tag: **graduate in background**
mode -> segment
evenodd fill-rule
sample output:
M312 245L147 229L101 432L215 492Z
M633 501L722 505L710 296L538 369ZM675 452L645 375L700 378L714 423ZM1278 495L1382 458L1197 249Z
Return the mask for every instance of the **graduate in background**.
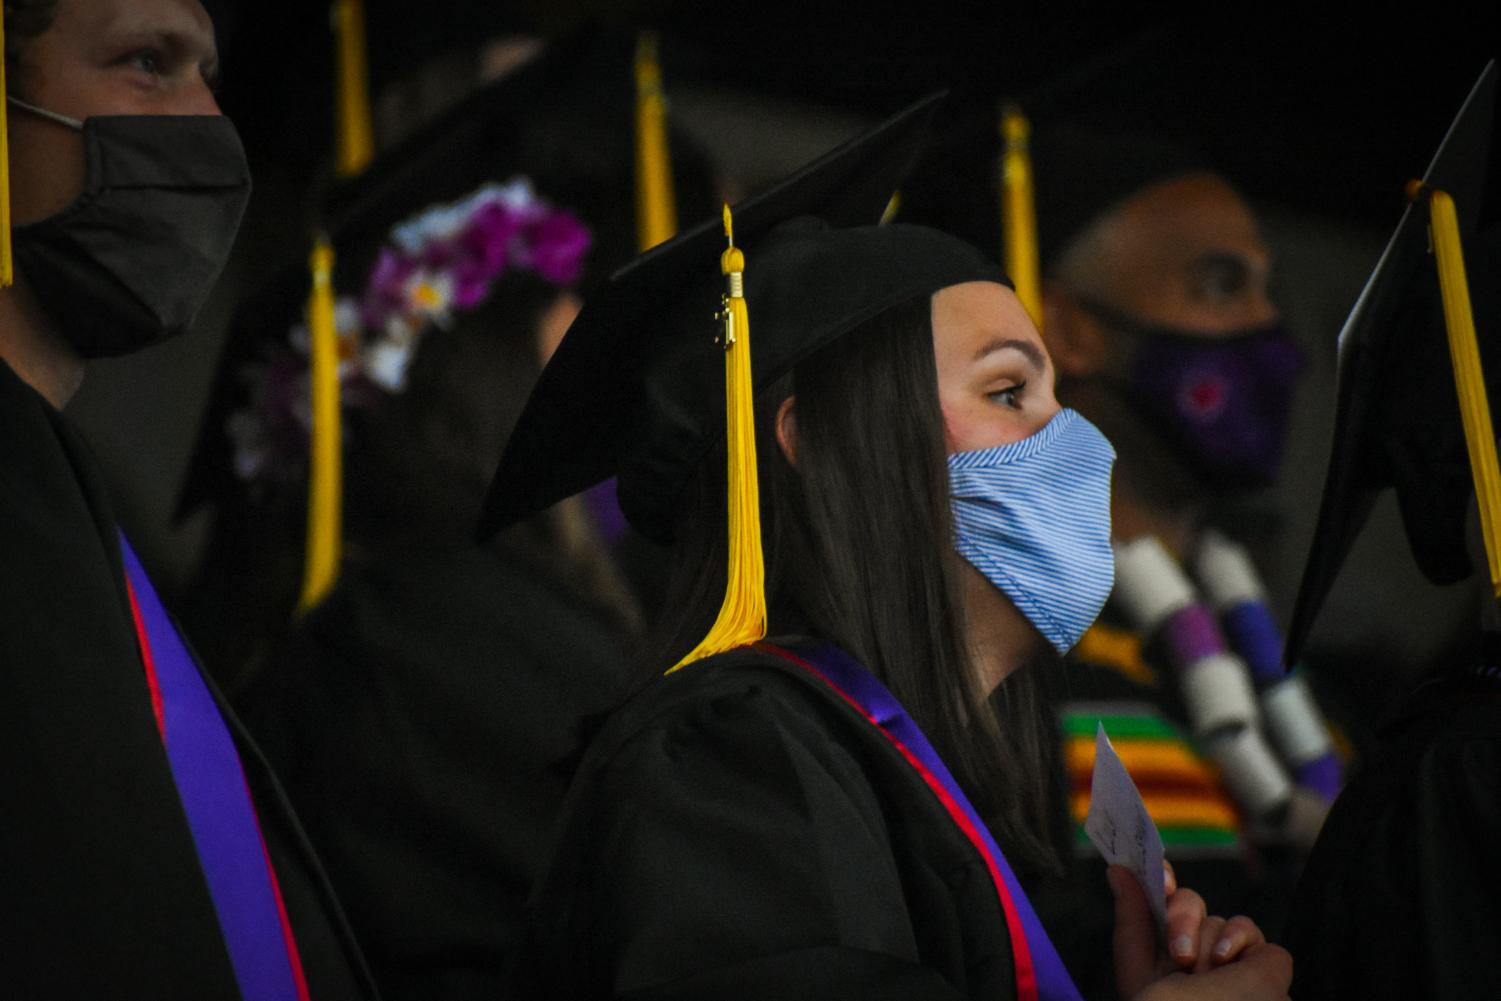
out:
M0 783L0 949L7 997L325 999L375 997L374 988L323 874L270 770L195 658L117 524L90 451L60 411L79 386L89 359L132 353L186 332L230 252L251 185L235 126L220 116L211 88L218 68L213 24L198 0L13 0L4 6L6 88L1 90L0 207L0 533L0 663L6 673Z
M1047 864L1041 789L1050 776L1031 765L1039 716L991 717L985 696L1039 652L1069 648L1109 594L1109 444L1078 414L1058 409L1042 342L997 268L964 242L924 227L873 225L911 162L935 103L929 100L834 151L784 182L638 259L585 305L533 393L499 468L482 528L499 529L615 473L632 524L673 546L673 590L640 666L650 681L603 725L576 774L553 857L532 901L526 962L512 986L516 995L564 998L1077 998L1007 859ZM1247 920L1204 919L1203 901L1186 889L1171 894L1167 932L1177 963L1159 953L1145 898L1129 876L1118 880L1118 986L1125 997L1283 997L1288 959Z
M364 175L332 186L318 199L318 221L333 233L336 259L332 281L336 296L354 297L368 285L371 266L395 225L441 203L457 203L487 185L529 176L537 193L586 224L591 246L570 294L580 299L639 249L632 76L633 38L595 35L552 43L501 79L485 85L374 161ZM180 514L211 508L215 522L183 614L213 636L216 667L232 694L251 683L269 650L293 620L304 582L308 460L306 426L289 427L293 447L269 458L265 469L247 478L235 461L272 442L255 444L237 433L248 428L233 415L252 409L244 373L267 360L267 350L289 351L287 336L307 302L308 276L299 238L295 263L269 278L237 309L181 496ZM640 593L653 578L658 558L623 529L607 490L585 500L584 510L622 556L633 599L650 606L655 596ZM717 205L718 188L710 163L684 135L670 128L672 184L681 205ZM495 399L497 431L509 425L531 378L517 371L514 402ZM476 453L465 477L489 477L495 460L493 435L484 454ZM381 503L364 482L350 482L351 504ZM423 487L431 494L459 488L430 478ZM306 385L284 387L302 400Z
M1377 734L1379 743L1336 802L1306 868L1292 908L1287 940L1298 961L1293 996L1310 999L1398 998L1469 999L1501 996L1501 866L1496 849L1501 833L1501 506L1493 408L1501 385L1495 354L1501 344L1501 186L1496 185L1496 64L1491 62L1463 106L1404 215L1340 335L1337 424L1323 499L1289 638L1288 660L1302 656L1318 612L1381 490L1395 489L1413 558L1436 585L1469 579L1480 593L1479 633L1472 656L1448 665L1407 694Z
M610 523L587 498L569 498L480 546L473 531L498 454L540 370L592 285L636 252L629 38L558 46L463 101L330 194L341 398L342 554L332 586L293 614L301 575L210 581L225 593L273 592L287 633L267 642L237 698L324 855L387 999L487 999L500 997L499 973L516 949L518 916L562 801L581 717L599 713L623 696L626 654L641 620L631 589L608 553ZM317 426L308 411L309 334L296 291L307 279L295 273L244 306L236 328L243 339L221 384L233 401L204 435L220 449L210 457L235 477L235 518L221 520L221 532L243 532L252 518L286 555L298 556ZM701 211L713 205L712 179L683 147L679 197Z
M1142 730L1124 753L1141 752L1149 804L1188 879L1232 893L1237 906L1272 921L1338 787L1342 769L1309 690L1281 672L1280 635L1250 553L1213 525L1214 512L1229 500L1272 484L1279 471L1303 358L1268 295L1269 254L1249 205L1236 189L1195 152L1160 139L1060 125L1041 133L1035 145L1043 283L1041 293L1043 334L1059 367L1059 396L1097 420L1121 454L1111 507L1119 568L1111 604L1073 654L1062 719L1071 751L1086 747L1095 717L1111 713L1136 718ZM1076 793L1089 762L1075 754L1069 759Z

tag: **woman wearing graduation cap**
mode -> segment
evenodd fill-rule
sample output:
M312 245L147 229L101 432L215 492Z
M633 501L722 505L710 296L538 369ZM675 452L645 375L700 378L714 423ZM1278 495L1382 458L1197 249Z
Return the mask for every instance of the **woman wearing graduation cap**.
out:
M658 676L603 724L576 775L550 865L533 893L529 966L516 972L518 996L667 998L1078 997L996 842L1022 861L1046 854L1030 819L1043 797L1037 774L1011 762L1027 739L999 731L984 697L1038 651L1068 648L1093 618L1110 589L1109 445L1085 420L1055 404L1048 356L1003 277L969 246L929 229L856 225L876 217L911 160L934 105L928 101L726 215L724 230L704 224L636 261L587 304L543 375L509 444L487 506L484 530L504 526L614 473L624 511L638 528L673 544L675 582L647 671ZM1123 996L1284 997L1290 961L1246 920L1208 918L1191 890L1169 897L1167 937L1193 976L1168 976L1143 891L1118 871L1117 967ZM725 278L705 276L717 257Z

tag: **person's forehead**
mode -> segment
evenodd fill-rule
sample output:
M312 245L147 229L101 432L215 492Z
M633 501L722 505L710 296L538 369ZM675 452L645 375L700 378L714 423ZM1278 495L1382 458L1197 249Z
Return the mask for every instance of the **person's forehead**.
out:
M170 35L209 53L214 51L215 43L213 22L200 0L60 0L58 22L71 24L75 30L89 36L122 37L140 34Z
M1006 325L1017 319L1012 314L1020 309L1020 304L1011 290L998 282L986 281L970 281L944 287L933 294L932 300L935 318L946 315L960 317L990 325Z
M950 357L955 363L966 365L980 361L993 348L1019 346L1014 342L1024 342L1034 350L1021 350L1029 358L1036 354L1038 367L1046 367L1040 340L1014 293L999 283L977 281L946 287L933 295L933 307L935 350L942 357Z
M1190 265L1205 252L1217 252L1259 255L1266 253L1256 220L1244 198L1225 180L1213 174L1196 174L1164 181L1132 196L1117 212L1117 225L1130 254L1146 256L1158 265Z

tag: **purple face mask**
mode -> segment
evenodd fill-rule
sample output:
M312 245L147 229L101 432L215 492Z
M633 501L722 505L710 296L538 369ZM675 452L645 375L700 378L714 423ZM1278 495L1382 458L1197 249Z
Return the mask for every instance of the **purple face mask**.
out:
M1147 327L1093 303L1087 308L1135 343L1124 391L1128 400L1205 484L1224 489L1263 487L1272 483L1281 465L1286 439L1292 393L1305 367L1304 355L1279 323L1231 333L1201 334L1179 329Z

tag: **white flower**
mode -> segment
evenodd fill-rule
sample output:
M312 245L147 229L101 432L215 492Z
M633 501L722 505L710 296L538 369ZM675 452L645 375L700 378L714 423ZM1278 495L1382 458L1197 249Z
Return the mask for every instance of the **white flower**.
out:
M518 177L504 185L488 184L457 202L431 207L408 220L392 228L391 241L410 257L417 258L428 245L451 240L461 233L475 214L487 205L499 202L514 211L528 212L541 204L529 180L525 177Z
M461 228L464 219L449 206L438 206L392 228L392 241L409 257L419 256L426 243L452 238Z
M490 186L487 190L493 193L496 200L517 211L529 210L540 203L530 180L523 176L518 176L503 186Z
M452 308L455 288L454 281L450 275L421 268L409 276L403 287L403 298L406 304L406 312L418 320L418 327L425 321L444 323Z
M363 360L365 372L370 379L388 392L399 393L404 389L406 376L412 357L412 348L410 344L403 345L383 340L366 351Z
M341 339L359 333L362 326L362 316L360 307L355 297L341 297L336 301L335 310L335 329Z

